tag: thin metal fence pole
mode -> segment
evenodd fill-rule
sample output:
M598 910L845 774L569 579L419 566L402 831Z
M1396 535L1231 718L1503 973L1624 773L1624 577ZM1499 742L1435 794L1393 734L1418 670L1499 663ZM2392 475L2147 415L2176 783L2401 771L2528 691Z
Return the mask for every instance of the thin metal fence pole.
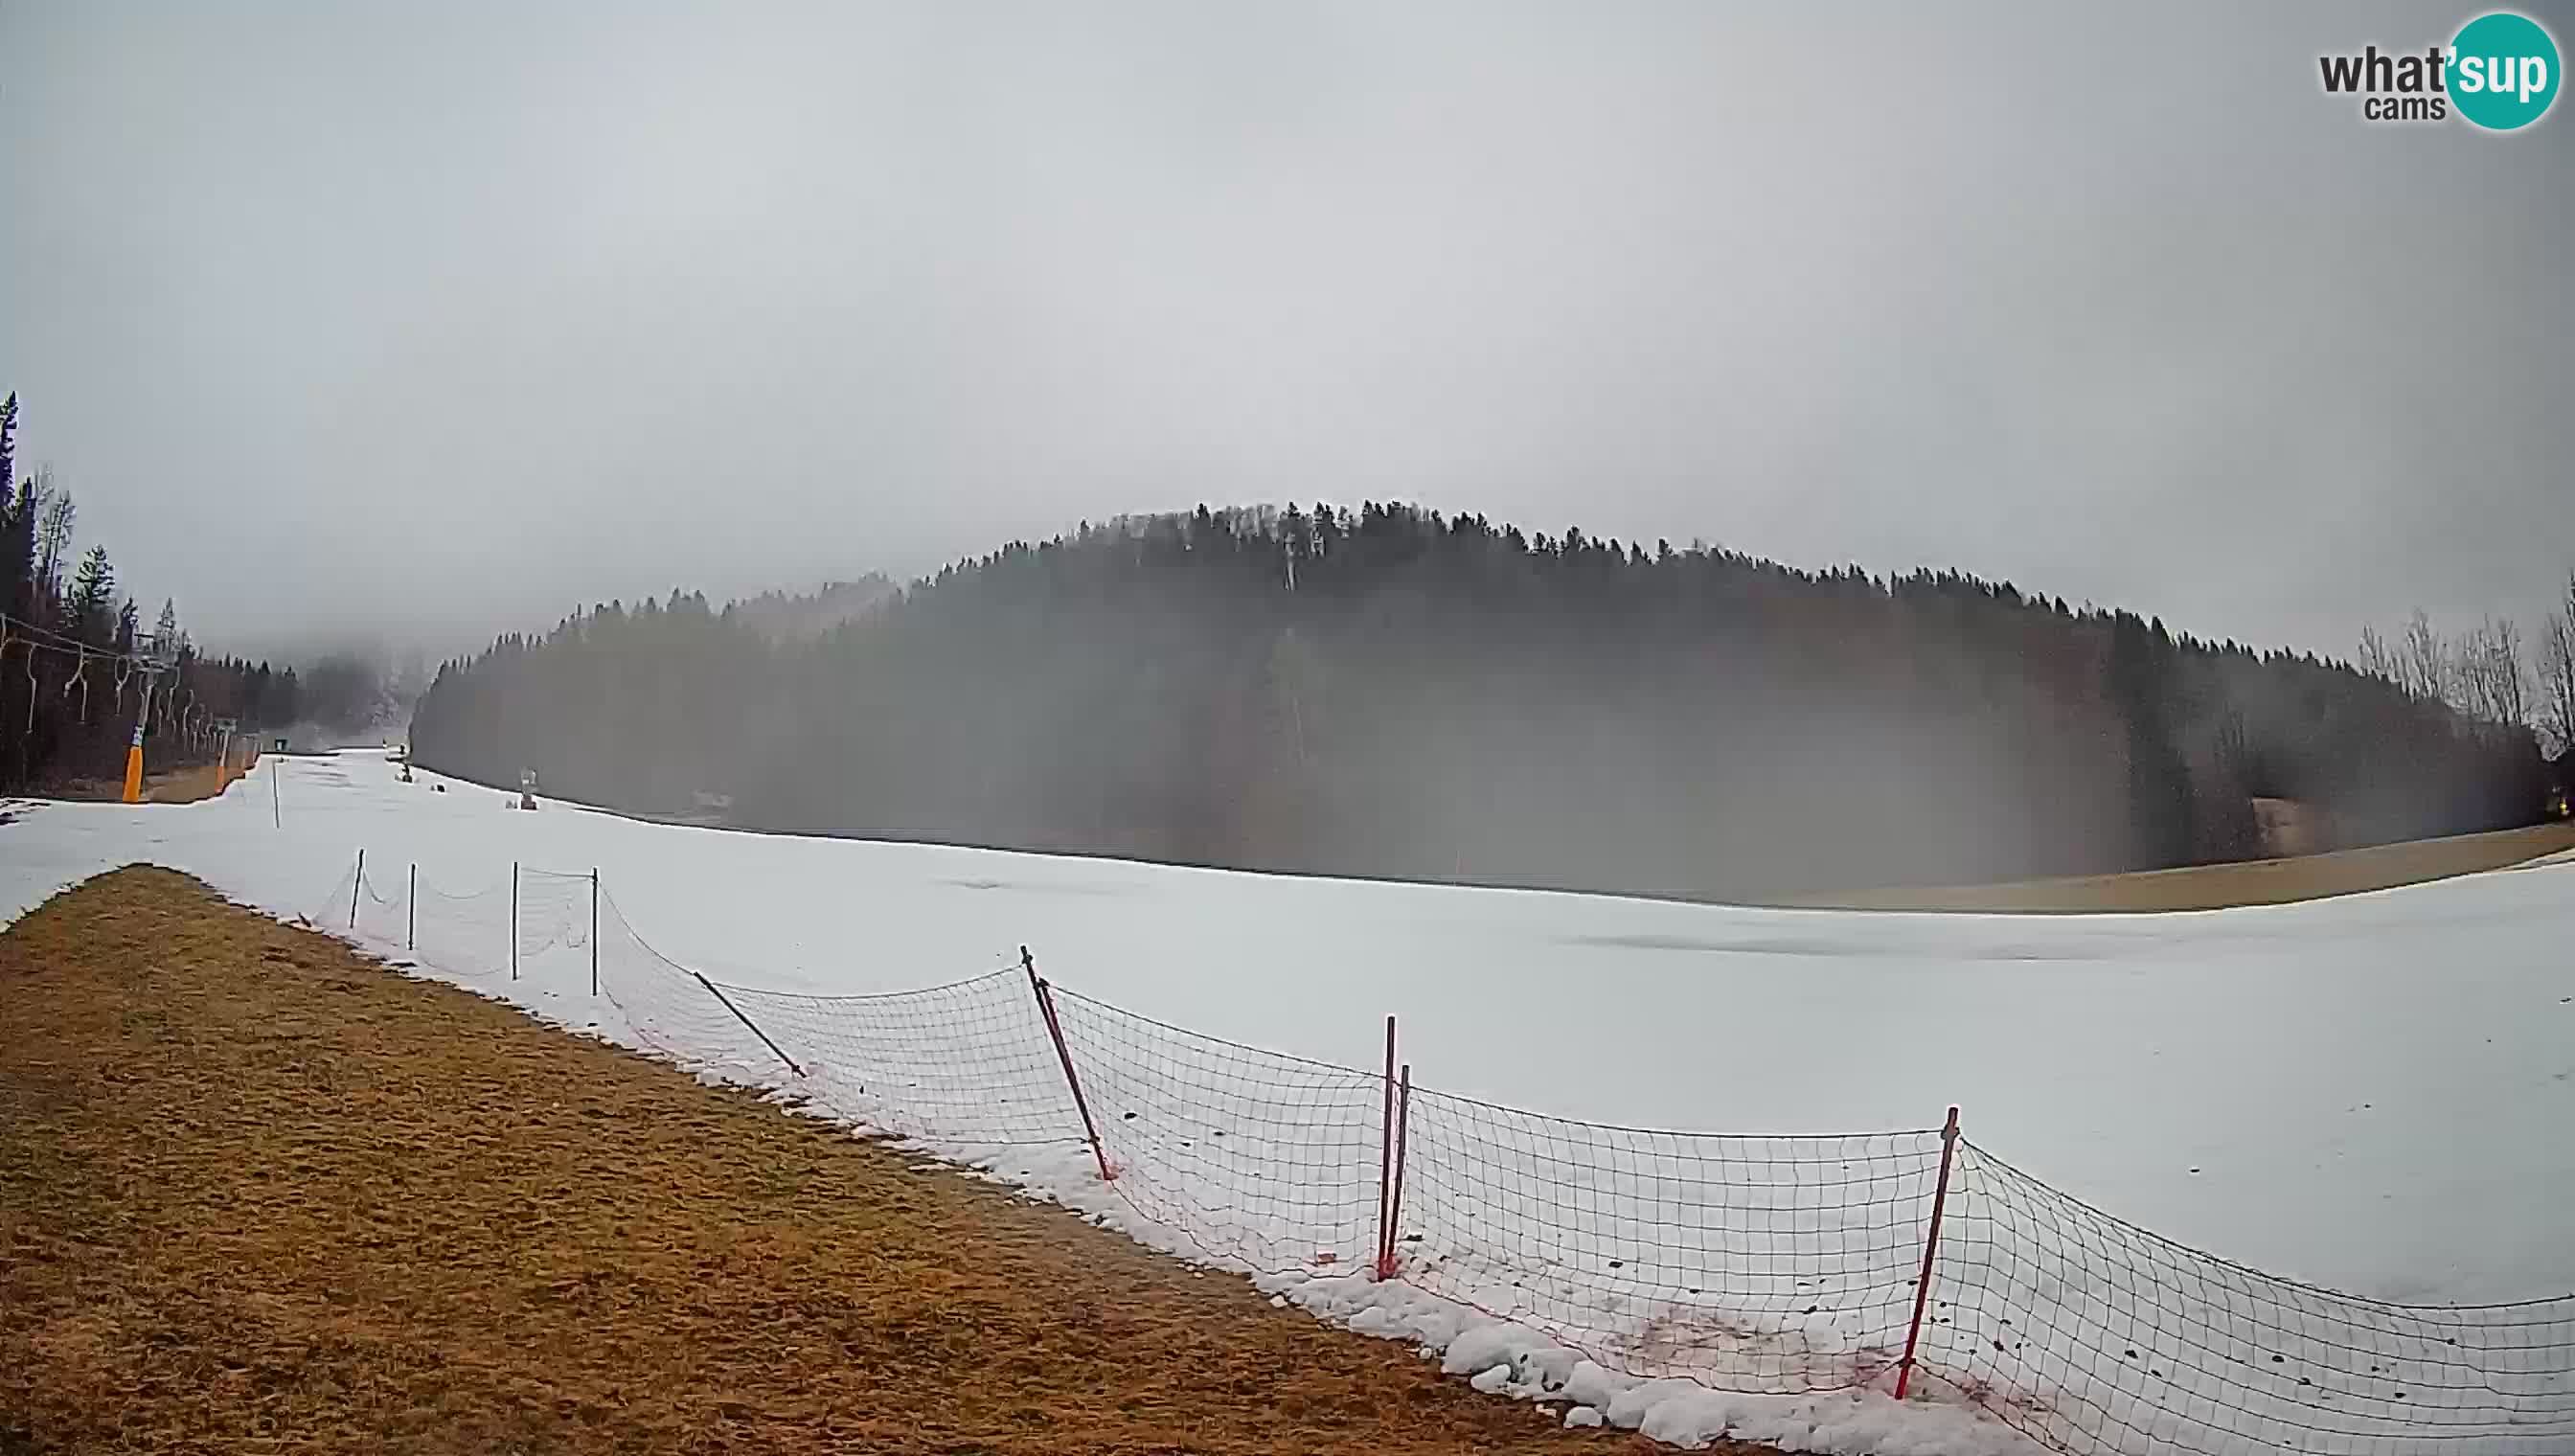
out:
M519 862L514 860L512 868L510 936L510 963L512 980L516 980L519 975L519 944L518 921L519 899Z
M1028 975L1044 1021L1057 1051L1103 1181L1114 1182L1117 1174L1106 1154L1073 1061L1052 996L1050 984L1039 974L1029 947L1022 945L1022 964Z
M1399 1068L1393 1117L1392 1180L1376 1273L1378 1280L1392 1279L1397 1271L1410 1087L1409 1066L1407 1062Z
M804 1069L791 1057L761 1028L713 983L696 970L688 972L750 1030L799 1077L805 1075Z
M1385 1046L1382 1079L1382 1103L1380 1137L1380 1159L1376 1213L1377 1233L1375 1257L1371 1267L1382 1272L1389 1259L1389 1208L1392 1161L1396 1063L1396 1018L1390 1014L1385 1017Z
M1950 1177L1954 1150L1959 1136L1958 1107L1950 1106L1942 1133L1942 1154L1916 1291L1916 1297L1894 1393L1898 1401L1905 1399L1914 1365L1921 1324L1928 1306L1936 1250Z
M361 847L357 849L356 871L352 889L352 899L349 924L353 934L356 928L360 896L364 886L364 869L365 849Z
M406 950L410 951L416 947L417 895L417 865L415 860L410 866L407 888L407 907Z

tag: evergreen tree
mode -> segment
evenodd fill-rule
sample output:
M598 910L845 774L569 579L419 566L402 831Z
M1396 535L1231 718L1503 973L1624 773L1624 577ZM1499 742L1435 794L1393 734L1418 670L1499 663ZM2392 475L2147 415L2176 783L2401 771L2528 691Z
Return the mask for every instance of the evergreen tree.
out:
M37 558L37 536L41 511L31 479L22 479L0 525L0 580L6 580L6 612L30 624L37 619L37 584L34 574Z
M74 637L96 646L105 647L112 643L115 627L115 577L104 547L94 545L83 557L75 575L67 606L68 625Z

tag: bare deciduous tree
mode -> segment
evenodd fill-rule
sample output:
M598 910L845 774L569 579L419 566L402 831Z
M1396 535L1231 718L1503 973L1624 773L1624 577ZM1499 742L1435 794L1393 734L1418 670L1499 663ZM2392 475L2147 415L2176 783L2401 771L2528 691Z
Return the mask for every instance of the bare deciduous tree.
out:
M2357 666L2362 673L2393 683L2402 682L2402 668L2395 653L2373 627L2364 627L2360 636Z
M2426 613L2418 608L2406 624L2398 666L2398 684L2410 694L2425 701L2446 702L2457 708L2451 689L2450 656L2444 643L2432 627Z
M2575 574L2570 574L2564 598L2544 623L2537 647L2540 710L2540 726L2545 736L2553 740L2553 754L2561 757L2575 751Z
M54 488L50 468L39 467L34 474L36 500L42 503L38 538L38 581L45 592L55 595L61 594L63 571L68 559L77 508L70 493Z
M2525 663L2523 638L2516 623L2509 618L2493 620L2487 628L2488 662L2486 672L2494 721L2515 728L2527 728L2531 720L2529 677Z
M2476 628L2462 634L2449 648L2445 673L2452 707L2471 720L2502 727L2523 727L2529 724L2528 676L2523 663L2519 628L2509 620L2489 618Z

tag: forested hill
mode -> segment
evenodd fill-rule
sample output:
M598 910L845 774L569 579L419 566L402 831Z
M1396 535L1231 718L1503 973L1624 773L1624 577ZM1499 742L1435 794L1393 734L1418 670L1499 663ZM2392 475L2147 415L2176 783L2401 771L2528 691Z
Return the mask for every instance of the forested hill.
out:
M815 640L781 639L750 611L712 611L701 596L602 608L445 668L416 711L413 749L427 766L502 784L533 766L549 792L647 812L685 812L725 794L740 825L1092 850L1200 863L1568 887L1727 895L2109 871L2255 854L2255 795L2320 805L2342 844L2526 823L2539 813L2545 774L2530 730L2484 723L2337 663L2176 638L2131 614L2084 611L1956 574L1805 573L1729 553L1548 537L1394 505L1357 511L1221 512L1125 521L950 568Z
M144 759L153 772L212 760L229 746L215 727L225 719L262 734L338 715L357 686L349 674L323 664L299 679L296 670L203 655L180 624L175 602L166 600L157 618L145 619L101 545L77 546L78 504L47 470L18 471L20 408L16 393L0 396L0 788L13 792L82 792L84 783L120 784L136 728L143 728Z

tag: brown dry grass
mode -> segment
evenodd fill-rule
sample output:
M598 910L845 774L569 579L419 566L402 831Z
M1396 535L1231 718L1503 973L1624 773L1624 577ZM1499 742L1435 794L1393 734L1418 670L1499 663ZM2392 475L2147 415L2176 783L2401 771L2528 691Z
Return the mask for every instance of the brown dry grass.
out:
M221 794L231 781L219 765L207 764L178 770L156 777L147 776L144 794L147 801L169 803L196 801Z
M218 765L208 764L160 772L147 772L142 792L146 802L173 803L192 802L220 794L227 785ZM114 801L122 798L123 778L73 778L48 787L38 796L77 801Z
M2575 821L2560 821L2535 827L2412 841L2311 855L2128 873L1953 887L1897 888L1803 897L1790 902L1805 907L1902 910L2039 912L2163 911L2288 902L2397 886L2496 868L2575 847Z
M1262 1300L1243 1280L1195 1272L1080 1220L692 1080L671 1068L533 1023L500 1004L386 972L327 939L227 905L194 879L136 867L67 891L0 938L0 1451L1118 1452L1642 1450L1639 1437L1560 1432L1524 1404L1468 1392L1406 1347L1338 1332Z

